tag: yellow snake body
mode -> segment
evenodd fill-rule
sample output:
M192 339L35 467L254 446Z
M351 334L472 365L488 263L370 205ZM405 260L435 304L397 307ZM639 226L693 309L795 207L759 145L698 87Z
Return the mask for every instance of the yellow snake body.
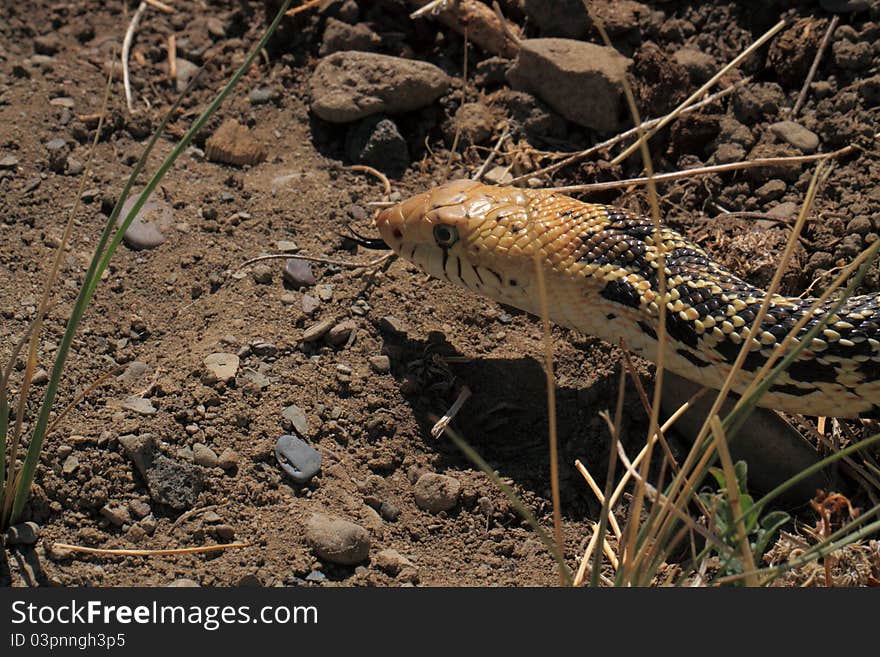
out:
M725 270L701 248L666 226L657 233L652 220L612 206L586 203L548 191L491 186L464 180L451 182L386 209L377 216L376 224L384 240L395 252L428 273L530 313L540 315L536 266L543 271L550 319L559 324L629 348L652 360L656 358L660 299L658 273L660 242L665 258L667 297L665 364L671 371L704 386L719 389L725 381L767 293ZM876 412L880 404L880 308L874 295L852 296L818 336L761 399L760 405L793 413L845 417ZM734 391L742 392L796 322L808 311L814 300L773 295L767 315L734 384ZM801 335L822 318L829 301L801 330Z

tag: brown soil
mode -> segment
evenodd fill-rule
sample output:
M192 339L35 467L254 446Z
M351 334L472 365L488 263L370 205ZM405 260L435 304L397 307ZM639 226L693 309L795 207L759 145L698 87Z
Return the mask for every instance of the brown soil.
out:
M311 117L306 82L318 56L325 21L345 2L291 21L210 124L236 118L269 151L265 162L242 168L209 161L198 150L185 153L162 183L161 195L175 210L167 241L153 250L119 249L80 328L63 380L60 406L117 364L144 361L150 369L139 381L115 377L88 396L47 440L28 517L41 525L39 580L69 586L166 585L182 577L207 585L302 585L325 576L324 585L555 585L554 561L498 490L447 441L430 438L431 415L444 412L463 383L475 392L457 422L462 433L549 527L551 512L541 329L535 319L424 276L400 261L375 276L315 264L317 282L333 292L310 317L301 310L302 293L282 281L282 263L270 262L270 277L226 278L241 263L292 239L303 253L364 262L374 256L337 236L348 222L361 233L372 234L366 203L381 198L381 185L345 168L344 130ZM105 65L118 50L129 19L117 3L36 1L7 4L0 26L0 160L9 155L16 163L0 171L0 359L4 360L32 317L79 180L73 173L86 161L105 82ZM152 129L177 94L167 79L166 43L175 34L179 55L208 65L169 132L180 135L247 53L265 25L264 3L215 0L207 8L180 0L172 17L150 8L141 22L131 59L136 116L128 115L121 84L114 84L107 121L40 345L40 366L48 370L103 223ZM609 436L598 411L613 406L622 353L597 340L554 328L560 424L562 506L568 563L575 569L599 506L572 464L579 458L603 482ZM695 178L663 188L663 212L671 224L695 236L735 271L762 285L786 230L775 223L756 234L753 218L713 220L721 209L763 213L802 198L811 171L804 169ZM643 116L681 100L664 85L681 83L682 72L656 63L687 44L726 62L783 14L809 19L823 32L830 16L815 3L774 2L757 14L734 3L656 2L640 15L638 28L619 32L620 49L636 57ZM435 106L402 119L413 162L392 188L403 197L476 169L488 150L470 146L451 161L443 125L461 103L463 39L430 21L409 22L405 3L387 1L360 11L382 39L381 52L422 58L445 68L458 82ZM726 100L658 137L653 151L658 172L709 161L718 142L779 149L767 128L793 104L803 79L793 56L768 57L765 50L744 68L753 78L738 106L747 137L716 126L737 108ZM867 54L828 50L798 121L821 136L823 150L834 148L876 132L877 85L862 91L880 63L877 15L843 15L840 29L852 48L867 44ZM879 161L869 153L838 164L823 191L787 290L796 294L877 237ZM191 514L157 503L118 441L127 434L152 435L163 454L187 462L195 442L237 454L237 468L199 468L204 486ZM373 559L356 568L319 562L303 538L307 520L317 511L352 520L370 530ZM281 411L295 403L308 417L307 439L324 457L322 472L304 487L291 484L274 459L275 440L289 429ZM230 542L246 541L250 547L196 556L119 558L76 555L52 547L57 542L104 548L172 548ZM462 483L461 501L452 511L432 514L416 506L412 485L424 471L452 475ZM526 163L529 148L582 149L598 137L553 115L546 138L515 139ZM355 337L340 347L302 343L303 330L323 320L354 320ZM205 385L203 358L217 351L240 353L241 369L230 385ZM623 168L592 164L569 167L553 179L561 184L638 174L635 158ZM647 430L644 411L630 388L623 428L632 454ZM393 547L418 567L395 578L376 565L375 553ZM467 97L505 115L512 104L492 99L498 81L468 87ZM143 416L121 407L132 393L147 396L157 412ZM278 91L273 101L256 105L247 98L254 87ZM645 208L642 196L612 194L600 199ZM175 143L163 137L148 165L153 170ZM770 178L786 183L772 199L757 192ZM388 354L392 371L375 373L369 358ZM436 354L465 356L470 362L438 365ZM382 502L400 511L393 522L375 512ZM816 47L814 40L789 38L785 47ZM470 49L471 72L489 55ZM394 317L405 331L389 331L381 319ZM56 137L66 141L61 154L46 147ZM506 2L507 14L522 23L514 2ZM18 565L4 579L24 582ZM39 406L34 396L24 428ZM872 274L866 289L880 287Z

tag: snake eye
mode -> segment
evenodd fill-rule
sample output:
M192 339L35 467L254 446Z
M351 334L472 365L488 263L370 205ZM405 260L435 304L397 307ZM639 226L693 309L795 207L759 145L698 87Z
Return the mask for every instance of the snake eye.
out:
M451 247L459 238L458 230L453 226L439 224L434 227L433 234L438 246L446 248Z

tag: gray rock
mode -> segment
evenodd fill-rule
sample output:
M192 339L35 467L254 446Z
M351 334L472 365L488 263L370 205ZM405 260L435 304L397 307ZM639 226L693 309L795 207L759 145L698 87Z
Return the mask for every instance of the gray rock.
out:
M133 462L145 481L151 498L156 502L165 504L179 510L190 508L196 504L203 485L200 473L194 466L188 463L175 461L156 451L155 443L150 435L121 435L119 441L125 453Z
M35 522L30 521L12 526L7 530L5 540L7 545L33 545L39 540L40 534L40 527Z
M455 477L433 473L426 473L419 477L414 487L414 493L416 504L422 509L434 513L451 510L458 502L461 490L461 484Z
M205 467L219 467L219 458L215 452L209 447L201 443L195 443L192 448L193 460L196 464Z
M202 380L209 385L215 383L220 382L225 384L234 379L238 372L240 364L240 359L236 354L220 352L210 354L204 359L205 373Z
M736 119L744 124L752 125L777 115L780 106L784 101L784 95L780 86L775 83L762 83L764 84L745 85L736 90L733 95L733 106Z
M289 422L298 435L303 436L308 435L308 422L306 414L301 408L294 404L291 404L282 411L282 417Z
M0 160L0 169L13 169L19 164L19 160L16 156L12 155L4 155Z
M285 261L285 265L283 271L283 279L296 289L315 285L316 281L311 265L308 261L293 258Z
M199 71L200 67L194 63L178 56L175 61L176 69L176 89L181 94L187 87L192 79Z
M389 118L382 115L368 117L351 127L346 136L346 154L350 160L373 167L394 176L400 175L410 163L408 146L397 125Z
M618 128L624 115L623 82L631 61L614 49L576 40L551 38L523 40L515 64L508 74L508 78L514 88L535 93L561 115L577 124L602 132L609 132Z
M126 386L132 387L142 382L145 377L151 374L152 370L147 363L140 361L133 361L127 365L123 373L117 379Z
M779 139L786 142L805 153L813 153L818 149L819 143L819 138L815 133L795 122L786 120L769 125L769 129Z
M309 295L303 295L300 301L301 308L304 314L308 315L312 315L320 306L320 302L315 298Z
M181 578L176 580L175 580L168 585L168 587L177 588L198 588L202 586L196 581L188 578Z
M127 508L119 506L110 506L109 504L103 506L100 510L101 515L113 525L119 527L132 522L131 517Z
M327 19L319 53L321 57L340 51L376 51L381 43L381 38L368 25L361 23L350 25L331 17Z
M123 236L123 240L130 248L137 250L152 249L162 244L167 240L163 231L169 230L173 224L172 208L160 197L153 193L147 200L136 215ZM118 223L121 224L125 219L136 202L137 195L132 195L124 203L120 213Z
M549 36L570 38L574 39L585 36L591 21L582 0L523 0L522 4L524 13L539 29L542 35Z
M371 543L369 533L361 526L352 522L322 514L314 514L307 523L305 536L308 543L317 556L323 560L342 565L356 565L368 559Z
M122 404L122 408L142 415L153 415L157 412L149 399L147 399L135 396L129 396Z
M379 321L379 327L382 331L398 335L405 336L408 331L405 325L400 320L393 316L389 315L382 317Z
M296 484L305 484L320 471L322 460L320 453L307 443L298 437L290 435L282 435L276 443L275 453L278 463Z
M66 457L62 465L62 473L66 476L70 476L78 469L79 465L79 461L76 455L71 455Z
M156 502L164 504L178 510L191 509L196 504L203 485L201 475L193 465L185 462L175 461L161 454L156 454L150 467L144 475L146 480L151 498Z
M256 283L266 285L271 284L272 280L272 268L267 265L255 265L251 271L251 276Z
M310 87L312 98L312 110L318 117L327 121L339 123L354 121L378 113L396 114L416 110L431 103L447 91L450 79L440 68L425 62L371 53L349 51L334 53L324 58L318 63L310 80Z

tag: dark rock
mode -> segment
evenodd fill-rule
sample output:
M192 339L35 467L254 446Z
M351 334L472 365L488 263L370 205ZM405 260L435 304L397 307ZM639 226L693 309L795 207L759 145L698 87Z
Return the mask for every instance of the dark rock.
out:
M320 453L310 445L301 439L291 435L282 435L276 443L275 450L276 459L282 468L294 482L301 485L306 483L320 471L322 460Z
M133 462L140 473L145 479L150 496L156 502L165 504L179 510L190 508L196 504L203 485L200 473L194 466L188 463L175 461L156 451L155 443L150 435L125 435L118 439L126 454Z
M378 115L369 117L351 127L347 133L345 147L347 156L351 161L371 166L394 176L400 175L406 169L410 162L408 146L397 125L388 117Z
M40 539L40 527L35 522L29 521L27 522L11 526L6 532L5 541L8 546L18 545L33 545Z

